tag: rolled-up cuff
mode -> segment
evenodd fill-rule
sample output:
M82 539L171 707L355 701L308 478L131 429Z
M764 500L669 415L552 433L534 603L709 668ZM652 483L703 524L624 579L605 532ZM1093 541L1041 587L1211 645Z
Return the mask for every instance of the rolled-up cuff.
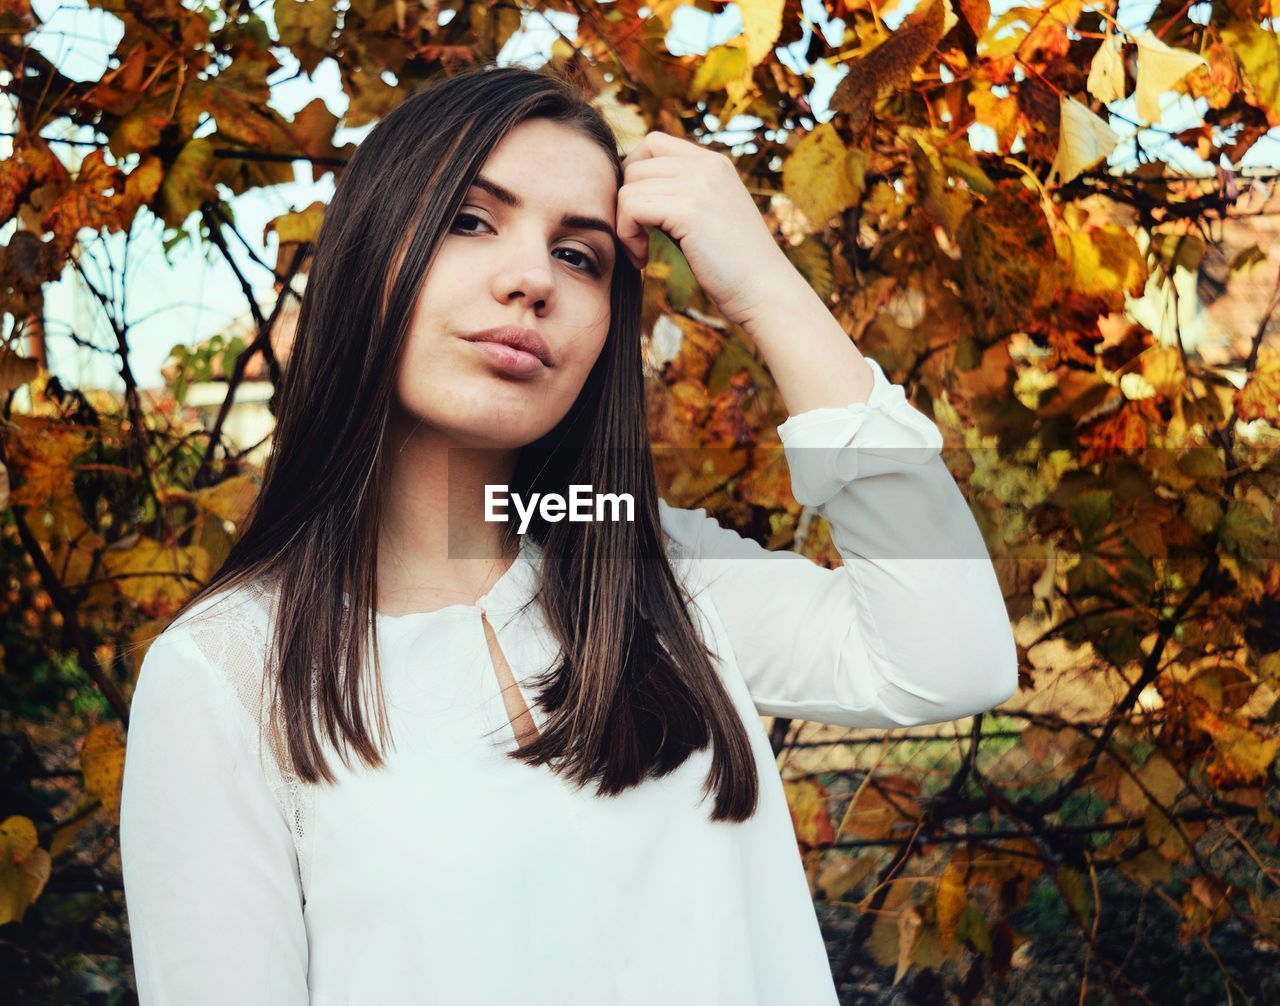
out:
M792 416L777 427L790 470L793 496L803 505L822 506L853 480L870 474L893 470L901 464L920 466L938 456L944 439L936 424L907 401L904 387L891 382L875 359L865 357L875 376L869 400L842 407L821 407Z

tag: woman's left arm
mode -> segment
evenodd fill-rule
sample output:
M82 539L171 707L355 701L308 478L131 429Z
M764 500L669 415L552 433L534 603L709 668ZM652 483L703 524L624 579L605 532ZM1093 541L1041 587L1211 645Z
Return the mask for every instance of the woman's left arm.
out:
M741 325L762 353L791 416L778 429L790 468L793 494L827 519L844 567L830 571L794 553L774 553L722 526L704 512L662 507L664 528L695 555L759 711L851 726L895 726L952 720L994 707L1017 691L1017 653L1003 598L982 534L939 453L943 437L935 424L906 401L904 390L860 353L821 300L780 251L728 158L684 140L654 131L627 156L618 201L618 238L638 266L647 260L647 226L657 226L677 241L697 280L729 320Z
M692 560L691 590L709 596L758 712L851 727L892 727L951 721L996 707L1017 690L1017 652L1001 590L976 521L938 451L943 439L935 424L906 401L902 387L889 381L874 359L869 361L874 381L869 401L795 414L779 427L795 497L826 518L844 566L829 570L794 552L768 550L698 510L658 505L664 530Z

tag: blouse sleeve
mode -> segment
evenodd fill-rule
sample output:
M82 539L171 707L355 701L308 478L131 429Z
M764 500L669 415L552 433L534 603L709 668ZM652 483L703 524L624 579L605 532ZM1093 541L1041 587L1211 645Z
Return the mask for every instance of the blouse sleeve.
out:
M719 524L703 510L659 506L664 530L692 557L693 580L709 594L759 713L854 727L894 727L955 720L990 709L1012 696L1018 687L1016 647L999 583L976 521L940 454L943 436L936 425L907 401L903 387L889 381L877 362L867 358L875 377L870 399L840 408L817 408L788 418L779 428L795 498L826 518L843 566L830 570L794 552L773 552Z
M226 1003L301 1006L308 1002L308 954L296 854L291 829L259 763L256 733L224 696L230 687L187 635L170 631L155 639L143 660L132 701L121 798L120 839L123 874L137 988L141 1006L200 1006Z

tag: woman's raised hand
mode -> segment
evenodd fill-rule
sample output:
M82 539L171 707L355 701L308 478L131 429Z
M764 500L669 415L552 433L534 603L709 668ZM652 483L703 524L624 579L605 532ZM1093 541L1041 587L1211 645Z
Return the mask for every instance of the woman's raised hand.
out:
M733 161L723 154L660 131L652 131L623 159L624 181L617 195L617 235L628 257L640 269L648 262L648 227L657 227L678 244L699 284L729 321L745 325L789 284L804 282L778 246L742 182Z

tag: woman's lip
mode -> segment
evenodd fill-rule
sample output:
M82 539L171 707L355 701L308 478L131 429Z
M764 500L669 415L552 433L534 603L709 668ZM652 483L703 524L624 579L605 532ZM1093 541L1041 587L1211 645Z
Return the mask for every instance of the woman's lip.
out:
M483 340L464 340L481 352L489 364L502 373L516 377L530 377L547 368L540 359L533 354L504 344Z

